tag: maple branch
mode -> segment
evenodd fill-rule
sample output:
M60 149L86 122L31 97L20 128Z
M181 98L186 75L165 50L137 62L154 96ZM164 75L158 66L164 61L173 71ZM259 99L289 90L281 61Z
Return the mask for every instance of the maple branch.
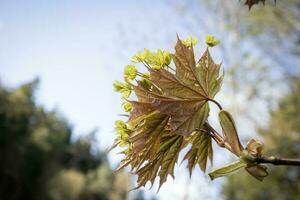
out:
M300 166L300 159L282 158L271 156L269 157L259 156L255 158L255 162L258 164L266 164L281 165ZM220 147L225 148L231 152L233 152L231 147L215 129L207 122L206 121L205 125L208 129L210 133L209 135L211 136Z
M261 156L256 158L256 161L258 164L263 163L277 165L287 165L296 166L300 166L300 159L281 158L272 156L269 157L265 157Z

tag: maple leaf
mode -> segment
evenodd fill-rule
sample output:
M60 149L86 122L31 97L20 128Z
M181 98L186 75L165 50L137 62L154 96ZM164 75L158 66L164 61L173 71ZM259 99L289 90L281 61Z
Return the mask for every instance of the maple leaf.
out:
M225 136L225 139L229 144L232 150L232 152L238 156L240 155L244 148L243 147L240 142L238 135L238 134L234 120L230 113L224 110L221 110L219 114L219 119L223 132Z
M212 161L213 152L211 142L211 138L206 132L202 131L197 131L192 134L188 140L189 143L191 143L191 147L184 157L183 160L187 160L188 162L188 167L190 176L192 175L192 171L194 167L198 164L201 170L205 172L208 158Z
M170 173L174 179L174 168L178 158L179 153L184 146L184 144L183 137L178 135L170 135L162 138L158 152L154 159L149 161L148 163L138 170L137 169L136 173L138 176L137 186L135 189L145 185L148 181L151 181L152 186L157 176L161 177L160 178L159 186L158 191L160 188L167 179L167 178Z
M219 76L220 65L215 64L210 55L208 49L205 52L196 64L194 54L192 47L188 47L183 44L179 38L175 47L175 54L172 55L176 68L176 73L174 74L165 69L157 70L149 69L150 75L150 79L160 90L162 94L156 94L151 91L148 95L149 100L155 108L161 112L170 116L170 121L171 133L175 134L188 135L192 133L193 131L202 127L208 116L209 110L207 103L219 90L221 86L223 76Z

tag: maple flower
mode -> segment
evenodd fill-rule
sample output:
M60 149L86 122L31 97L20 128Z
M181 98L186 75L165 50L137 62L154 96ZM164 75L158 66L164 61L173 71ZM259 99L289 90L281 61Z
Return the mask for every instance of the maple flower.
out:
M170 52L166 51L165 51L158 49L157 51L152 53L148 56L147 63L150 64L151 68L158 70L164 68L162 67L168 66L171 62L171 56Z
M119 81L115 81L114 85L113 83L114 89L117 92L119 92L123 94L123 98L128 98L130 96L132 88L131 87L128 83L123 83Z
M123 108L125 111L126 112L130 112L132 109L132 104L129 102L124 102L123 104Z
M120 120L117 120L115 123L115 129L118 135L117 137L118 137L117 139L120 144L121 148L123 146L127 146L129 142L128 141L130 131L127 126L127 125L124 121Z
M131 80L135 79L135 78L137 74L137 70L135 66L133 65L127 65L124 70L124 79L127 80Z
M211 35L207 35L206 38L206 44L211 47L213 47L219 44L220 44L220 40L219 40L213 36Z
M140 51L134 55L132 56L131 61L135 63L137 63L144 62L150 54L150 51L149 50L145 48L144 51Z
M151 81L148 80L148 79L142 78L144 79L140 80L141 87L142 86L145 88L150 89L152 85Z
M182 43L187 47L194 47L197 43L198 42L196 38L194 37L190 37L184 40L182 40Z
M148 78L149 80L150 76L150 73L144 73L143 76L144 78Z

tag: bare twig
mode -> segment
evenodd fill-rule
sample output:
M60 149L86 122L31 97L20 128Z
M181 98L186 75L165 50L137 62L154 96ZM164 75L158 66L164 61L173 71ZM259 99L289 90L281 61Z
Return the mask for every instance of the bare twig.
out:
M300 159L281 158L275 157L274 156L266 157L260 156L262 157L258 157L256 158L257 163L263 163L277 165L287 165L296 166L300 166Z

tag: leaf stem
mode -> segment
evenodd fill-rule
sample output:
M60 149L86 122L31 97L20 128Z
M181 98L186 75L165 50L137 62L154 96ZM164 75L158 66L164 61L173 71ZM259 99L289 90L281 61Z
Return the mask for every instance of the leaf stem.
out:
M287 165L296 166L300 166L300 159L283 158L276 157L272 156L268 157L259 156L261 157L257 157L256 160L258 164L261 163L266 163L276 165Z
M208 101L210 101L216 104L220 110L224 110L223 109L220 103L219 104L216 100L208 98Z
M176 73L175 68L174 70L171 66L167 65L167 68L171 70Z
M234 153L231 147L217 131L207 122L206 121L205 125L211 134L209 134L215 141L220 147L225 148L231 152Z

